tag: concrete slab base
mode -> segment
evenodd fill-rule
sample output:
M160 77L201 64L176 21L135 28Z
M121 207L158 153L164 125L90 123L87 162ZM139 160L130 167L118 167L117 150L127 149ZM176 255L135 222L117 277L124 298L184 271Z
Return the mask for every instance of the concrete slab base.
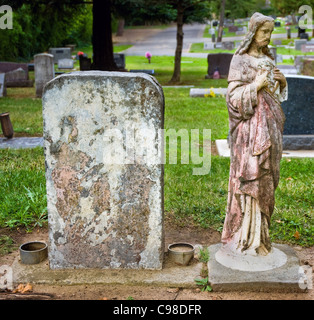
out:
M299 260L293 249L287 245L279 244L273 244L273 247L285 253L287 257L286 263L280 267L271 270L263 271L241 271L232 269L224 266L215 259L216 252L221 248L221 244L215 244L208 248L210 257L208 265L209 282L214 291L243 291L266 292L302 292L306 290L306 277L304 277L303 269L299 264Z
M126 269L72 269L50 270L48 259L36 265L24 265L17 258L12 265L13 273L13 284L17 285L21 283L43 284L52 285L67 285L90 284L113 284L136 285L151 285L163 287L170 287L193 288L197 287L194 279L200 276L203 264L193 259L188 266L179 266L172 263L166 253L164 266L162 270Z

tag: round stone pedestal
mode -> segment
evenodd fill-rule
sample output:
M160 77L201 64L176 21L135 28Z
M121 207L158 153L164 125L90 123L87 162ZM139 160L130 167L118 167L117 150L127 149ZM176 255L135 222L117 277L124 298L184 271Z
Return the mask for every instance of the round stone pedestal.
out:
M258 255L254 252L242 252L239 250L232 250L229 246L225 245L218 250L215 255L216 261L226 267L233 269L233 270L248 271L254 272L271 270L283 266L287 261L287 257L285 253L278 249L273 247L270 253L265 256Z

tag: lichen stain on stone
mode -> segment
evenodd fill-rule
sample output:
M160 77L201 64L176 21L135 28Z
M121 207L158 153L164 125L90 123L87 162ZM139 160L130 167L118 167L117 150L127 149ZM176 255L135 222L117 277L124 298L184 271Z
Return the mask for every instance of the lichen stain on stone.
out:
M149 204L149 196L151 187L153 182L146 177L150 174L149 170L145 167L137 165L127 165L125 171L120 178L121 183L118 192L120 201L118 205L119 206L118 215L116 219L117 225L121 227L117 229L116 238L124 239L123 247L131 249L133 253L132 258L128 253L127 257L123 254L124 250L118 251L119 260L122 264L138 262L140 261L140 253L146 248L148 236L150 231L148 227L148 219L150 211Z

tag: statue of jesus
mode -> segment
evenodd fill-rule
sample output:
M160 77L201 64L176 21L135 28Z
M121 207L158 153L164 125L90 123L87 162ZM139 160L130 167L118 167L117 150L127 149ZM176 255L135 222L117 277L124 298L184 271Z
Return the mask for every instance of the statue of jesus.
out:
M227 247L234 252L266 256L271 250L271 243L269 235L270 220L274 209L275 190L279 182L280 162L282 155L282 137L285 119L280 103L287 99L287 83L285 77L275 65L274 59L268 47L274 27L274 19L255 12L250 20L248 33L235 53L231 62L228 79L228 90L226 99L229 113L231 159L227 211L222 236L223 247Z

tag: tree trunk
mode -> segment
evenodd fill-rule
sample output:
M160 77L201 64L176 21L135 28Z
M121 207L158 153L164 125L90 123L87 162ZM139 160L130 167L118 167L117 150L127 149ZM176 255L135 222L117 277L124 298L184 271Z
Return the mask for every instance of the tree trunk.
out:
M125 19L123 18L119 18L118 22L118 26L116 36L123 36L125 21Z
M118 69L114 61L113 50L112 36L111 21L111 0L93 0L93 34L92 38L93 50L93 62L90 68L94 70L111 71L118 70Z
M175 54L175 63L173 75L170 81L170 83L176 83L180 81L181 69L181 60L183 45L183 35L184 37L183 28L183 21L184 9L182 6L182 1L178 1L177 14L177 34L176 36L177 42Z
M218 31L217 42L221 42L222 40L223 29L224 19L225 6L226 0L221 0L220 15L219 27Z

